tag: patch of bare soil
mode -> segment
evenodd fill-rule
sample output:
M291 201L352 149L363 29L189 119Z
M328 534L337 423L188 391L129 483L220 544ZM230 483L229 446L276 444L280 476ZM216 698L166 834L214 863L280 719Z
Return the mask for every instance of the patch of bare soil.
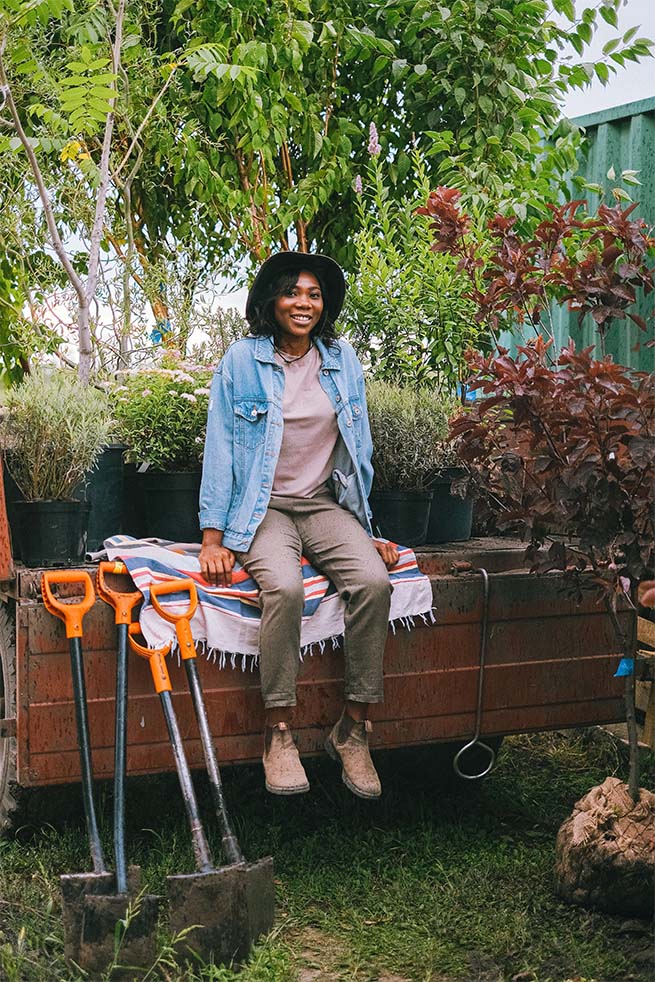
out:
M351 979L359 973L354 972L345 949L338 939L313 928L305 928L293 939L299 952L296 958L298 973L297 978L298 982L339 982L346 978ZM371 982L411 982L406 977L387 973L373 975L367 970L363 969L361 975ZM445 978L442 982L450 982Z

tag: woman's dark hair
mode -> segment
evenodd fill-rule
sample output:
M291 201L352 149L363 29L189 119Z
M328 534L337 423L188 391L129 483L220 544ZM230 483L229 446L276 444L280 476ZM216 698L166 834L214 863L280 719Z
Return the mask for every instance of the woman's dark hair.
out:
M250 322L251 335L260 336L272 336L275 345L279 345L281 338L281 330L275 318L274 309L275 301L296 286L301 271L284 271L271 282L262 299L255 305ZM312 272L318 281L324 303L322 314L318 322L312 330L310 336L312 340L319 338L328 346L336 341L336 331L334 323L328 314L325 283L320 273Z

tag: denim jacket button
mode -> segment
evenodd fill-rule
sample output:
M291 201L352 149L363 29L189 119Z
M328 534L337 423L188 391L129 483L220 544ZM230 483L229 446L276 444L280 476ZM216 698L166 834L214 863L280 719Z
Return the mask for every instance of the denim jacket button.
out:
M349 420L347 420L347 426L350 427L352 426L352 422L349 418Z
M341 401L341 397L342 396L338 395L336 397L336 402L340 402Z
M329 371L325 369L323 371L323 375L326 376L330 375L329 374Z

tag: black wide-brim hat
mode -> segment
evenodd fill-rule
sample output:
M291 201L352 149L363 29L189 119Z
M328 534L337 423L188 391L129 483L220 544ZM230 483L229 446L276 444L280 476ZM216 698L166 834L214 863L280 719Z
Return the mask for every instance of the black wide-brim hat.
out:
M343 306L346 288L344 273L336 261L325 255L288 251L284 251L273 255L264 262L257 273L248 293L245 312L246 319L250 322L254 316L256 306L266 298L272 283L281 273L307 271L317 276L324 285L326 294L323 299L328 315L332 321L336 320Z

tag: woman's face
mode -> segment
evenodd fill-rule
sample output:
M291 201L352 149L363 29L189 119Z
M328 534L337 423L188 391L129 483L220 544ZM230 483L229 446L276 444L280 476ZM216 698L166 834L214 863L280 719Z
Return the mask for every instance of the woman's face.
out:
M301 271L295 285L274 300L274 316L280 328L283 341L294 342L296 346L304 339L309 339L311 332L318 322L323 312L323 299L319 282L313 274L306 271Z

